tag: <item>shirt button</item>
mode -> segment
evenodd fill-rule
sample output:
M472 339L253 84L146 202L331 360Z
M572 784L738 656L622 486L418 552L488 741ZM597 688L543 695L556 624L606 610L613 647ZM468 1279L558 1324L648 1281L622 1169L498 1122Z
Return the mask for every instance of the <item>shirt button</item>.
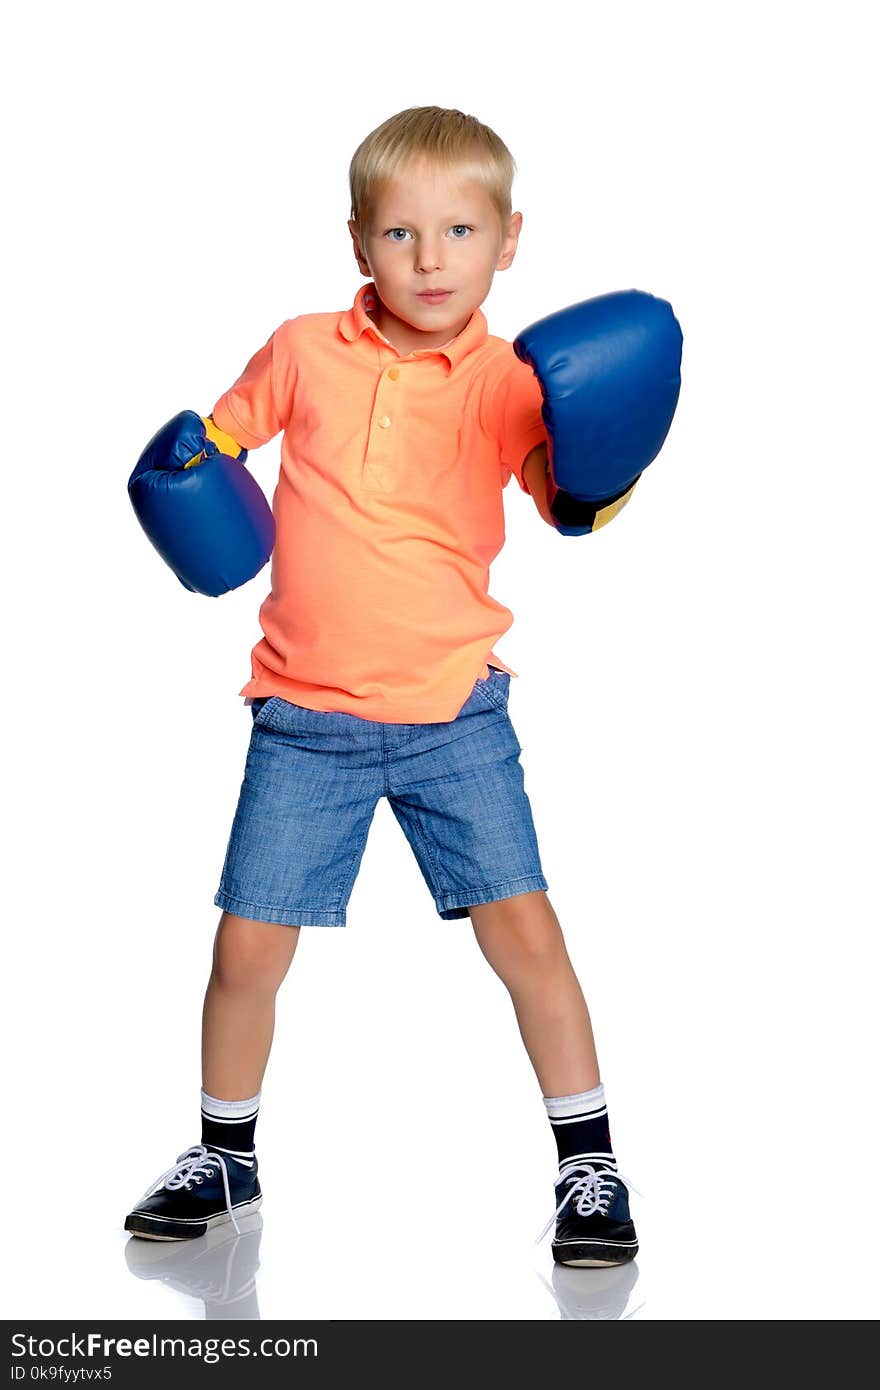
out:
M393 366L388 373L389 377L393 380L397 380L399 376L399 368Z
M379 423L380 427L384 429L389 427L391 424L391 419L386 415L381 418L378 423Z

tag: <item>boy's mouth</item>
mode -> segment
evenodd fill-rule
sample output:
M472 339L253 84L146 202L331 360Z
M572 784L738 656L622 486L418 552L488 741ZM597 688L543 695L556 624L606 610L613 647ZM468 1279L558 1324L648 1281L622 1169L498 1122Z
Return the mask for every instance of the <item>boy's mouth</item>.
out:
M427 302L440 302L448 298L454 292L447 290L440 290L438 291L427 291L418 293L418 297Z

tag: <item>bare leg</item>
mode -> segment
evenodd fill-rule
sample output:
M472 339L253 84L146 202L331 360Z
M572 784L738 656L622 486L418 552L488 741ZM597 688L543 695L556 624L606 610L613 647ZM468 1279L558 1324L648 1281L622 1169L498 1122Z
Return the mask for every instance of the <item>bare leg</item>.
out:
M215 939L212 970L204 1000L202 1027L202 1085L205 1092L218 1099L235 1100L250 1098L260 1090L274 1034L276 993L288 970L297 945L300 928L248 919L222 912Z
M546 893L542 890L468 908L477 940L486 959L510 992L520 1032L545 1097L574 1094L597 1087L600 1077L589 1012L564 942L561 928Z

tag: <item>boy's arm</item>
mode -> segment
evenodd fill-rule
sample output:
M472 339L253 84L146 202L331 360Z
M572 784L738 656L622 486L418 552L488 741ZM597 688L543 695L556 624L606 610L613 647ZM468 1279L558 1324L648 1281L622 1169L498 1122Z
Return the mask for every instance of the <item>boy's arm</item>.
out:
M530 451L523 464L523 476L536 507L543 520L553 528L554 524L547 498L547 478L549 471L549 462L546 442L542 442Z

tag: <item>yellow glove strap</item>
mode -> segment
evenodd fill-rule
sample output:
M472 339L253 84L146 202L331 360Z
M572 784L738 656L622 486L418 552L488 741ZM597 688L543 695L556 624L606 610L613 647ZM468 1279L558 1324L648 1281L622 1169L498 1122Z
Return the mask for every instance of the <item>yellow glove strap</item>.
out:
M219 428L214 422L212 416L201 417L208 439L212 441L220 452L233 458L237 458L241 451L242 446L230 435ZM203 462L205 455L203 450L196 455L183 466L189 468Z

